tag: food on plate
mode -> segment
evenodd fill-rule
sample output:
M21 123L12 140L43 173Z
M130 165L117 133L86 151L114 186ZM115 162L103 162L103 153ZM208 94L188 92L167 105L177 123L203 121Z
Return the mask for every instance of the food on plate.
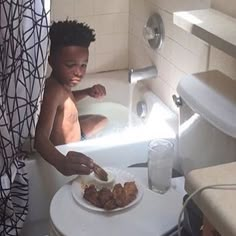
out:
M111 210L116 208L116 206L113 196L113 194L111 190L107 188L102 188L102 189L98 191L98 201L100 202L101 208L103 208L107 210Z
M81 186L83 189L87 186L92 184L95 185L98 190L102 189L103 187L111 189L114 186L115 182L115 177L112 173L111 171L107 170L107 176L108 174L107 181L103 181L97 178L97 177L93 171L90 175L84 175L80 176L80 180Z
M138 192L137 186L136 186L134 182L126 182L124 185L124 189L126 197L126 204L128 204L134 200L135 199Z
M115 200L117 206L120 207L124 207L126 204L126 194L124 189L120 183L118 184L116 184L113 189L113 196Z
M107 181L108 179L108 173L101 167L95 163L94 162L94 166L93 170L97 178L103 181Z
M88 201L94 205L98 207L101 207L101 204L98 199L98 193L95 187L95 185L91 184L90 186L86 187L85 192L84 190L84 195L83 197Z
M120 208L124 207L129 204L136 199L138 192L137 186L136 185L134 181L130 181L132 182L125 182L123 187L120 183L115 184L115 185L112 190L104 187L102 189L98 190L96 188L94 184L85 187L84 193L83 197L92 204L100 208L102 208L106 210L112 210L120 207Z
M111 199L105 203L103 207L105 210L113 210L117 208L117 207L116 203L114 199Z
M106 188L102 188L102 189L98 191L98 200L103 208L103 206L104 206L106 202L107 202L113 198L113 195L110 189Z

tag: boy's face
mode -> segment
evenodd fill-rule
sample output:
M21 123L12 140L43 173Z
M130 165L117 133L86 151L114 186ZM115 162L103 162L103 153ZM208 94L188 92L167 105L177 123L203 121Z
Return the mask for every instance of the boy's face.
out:
M75 86L76 84L80 82L86 72L86 71L88 60L89 55L88 48L77 46L67 46L60 49L59 50L55 55L51 56L50 57L49 61L53 71L53 75L57 81L58 80L61 84L71 87Z

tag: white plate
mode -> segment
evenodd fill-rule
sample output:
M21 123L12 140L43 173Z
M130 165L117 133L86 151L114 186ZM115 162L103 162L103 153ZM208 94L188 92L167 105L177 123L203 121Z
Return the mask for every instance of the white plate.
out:
M118 211L129 208L130 207L138 203L141 199L143 195L143 188L141 185L134 176L130 173L124 170L119 169L110 167L106 167L105 170L108 171L112 172L112 173L115 177L115 184L117 183L121 183L122 185L126 182L133 181L135 181L136 187L137 185L138 193L136 199L129 204L124 207L120 208L117 208L113 210L105 210L101 208L99 208L93 205L83 198L84 190L81 183L81 179L82 178L78 177L72 182L72 189L71 187L72 195L73 197L78 204L90 210L92 210L102 212L111 212Z

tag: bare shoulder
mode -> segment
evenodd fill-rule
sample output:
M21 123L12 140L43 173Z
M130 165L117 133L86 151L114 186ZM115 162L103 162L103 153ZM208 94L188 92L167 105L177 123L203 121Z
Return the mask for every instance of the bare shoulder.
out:
M45 87L45 91L49 92L56 93L63 90L63 88L56 80L49 78L47 79L46 80Z
M65 95L66 97L65 90L63 88L57 81L50 78L46 80L45 88L44 93L44 100L48 100L49 99L54 101L55 102L57 101L59 103L64 100Z

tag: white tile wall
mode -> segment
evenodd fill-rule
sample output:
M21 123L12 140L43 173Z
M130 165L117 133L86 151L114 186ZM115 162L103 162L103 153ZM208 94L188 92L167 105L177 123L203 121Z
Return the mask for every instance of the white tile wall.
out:
M129 40L129 67L139 68L148 64L155 64L158 69L158 78L154 80L145 81L145 84L149 86L172 110L177 111L172 99L172 95L176 93L176 88L180 78L186 74L204 71L208 68L209 46L204 42L192 35L187 33L173 24L172 13L173 11L181 9L185 10L190 8L193 9L198 9L209 5L209 1L200 1L178 0L174 1L156 0L130 0L130 17ZM142 30L149 16L154 12L158 12L161 16L163 20L165 28L165 39L162 48L157 51L153 51L144 40L142 34Z
M94 7L93 0L78 0L80 1L76 0L78 1L74 1L74 17L76 18L82 16L90 16L94 15ZM55 0L57 1L59 0ZM64 2L65 4L65 1Z
M128 13L129 11L129 1L127 0L94 0L94 14L101 14L118 13L124 12Z
M146 2L151 2L158 5L160 8L168 12L172 13L176 11L197 10L195 9L198 9L207 8L211 6L211 0L146 0Z
M210 60L209 69L215 69L219 70L233 79L236 80L236 59L215 48L213 47L211 47Z
M66 5L65 6L65 1L59 0L52 0L51 3L51 20L55 21L60 20L66 19L72 17L74 17L74 9L75 11L74 4L74 0L70 0L66 1Z
M96 33L99 35L109 34L118 33L128 33L128 13L112 13L114 14L96 15L95 18L95 25Z
M128 32L129 10L129 0L56 0L52 0L52 19L53 21L68 19L76 19L81 22L86 22L91 28L95 29L96 35L96 41L90 45L90 54L87 72L90 73L119 69L124 69L128 67Z
M95 63L95 69L96 67L95 71L108 71L112 69L110 68L114 68L115 59L112 53L103 53L99 54L96 54Z
M221 0L211 0L212 4L212 8L216 9L224 13L236 18L236 5L235 0L229 0L225 1Z

